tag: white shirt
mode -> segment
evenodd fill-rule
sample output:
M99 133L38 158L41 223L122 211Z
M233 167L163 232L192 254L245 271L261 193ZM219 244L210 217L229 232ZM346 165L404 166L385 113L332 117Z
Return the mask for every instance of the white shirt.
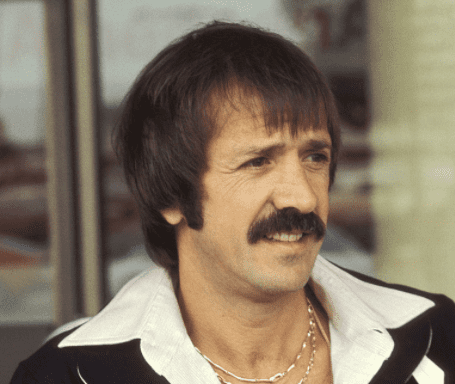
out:
M153 266L129 282L102 311L60 342L59 347L90 345L105 345L121 343L140 338L140 347L145 360L158 374L163 376L172 384L219 384L216 374L209 364L197 353L185 328L170 276L164 268ZM331 354L334 383L359 384L369 383L384 362L391 354L395 344L386 328L397 328L405 324L434 305L432 301L416 295L367 283L356 278L318 256L310 280L310 284L315 294L327 313L330 324ZM425 358L414 373L415 379L421 384L429 383L434 384L443 383L444 374L429 358Z

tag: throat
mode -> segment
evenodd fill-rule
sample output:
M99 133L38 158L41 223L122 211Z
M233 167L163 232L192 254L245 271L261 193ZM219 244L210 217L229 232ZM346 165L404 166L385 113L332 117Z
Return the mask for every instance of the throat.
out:
M258 301L236 295L214 291L212 284L194 284L194 280L181 278L178 291L178 301L187 332L195 347L210 360L211 367L227 381L234 384L236 379L225 373L221 368L242 378L253 379L268 379L288 370L293 364L295 365L286 376L292 377L291 372L306 373L312 352L312 339L307 337L310 327L310 316L305 291L301 289L272 297L267 300ZM305 341L305 348L302 347Z
M296 327L287 335L283 335L286 342L279 345L271 338L262 338L261 343L248 343L249 337L244 333L242 347L236 351L229 348L225 350L211 351L203 345L197 350L212 367L220 378L221 382L242 382L254 380L273 382L284 377L292 377L296 374L302 376L302 372L310 372L313 366L316 349L316 324L314 310L307 300L308 311L306 331L302 333L302 327ZM299 324L303 324L301 318Z

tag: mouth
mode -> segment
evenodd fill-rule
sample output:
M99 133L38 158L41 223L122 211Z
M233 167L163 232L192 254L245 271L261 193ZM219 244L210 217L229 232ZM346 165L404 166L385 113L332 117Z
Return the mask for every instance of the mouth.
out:
M264 236L263 238L271 241L288 242L288 243L293 242L298 242L310 234L302 232L296 233L281 232L277 232L275 233L270 233Z

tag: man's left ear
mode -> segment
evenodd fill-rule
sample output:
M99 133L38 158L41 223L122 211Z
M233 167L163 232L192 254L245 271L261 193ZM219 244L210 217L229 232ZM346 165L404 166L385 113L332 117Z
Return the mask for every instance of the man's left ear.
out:
M184 217L179 208L169 208L162 211L161 212L161 213L167 222L172 225L176 225L180 223L184 218Z

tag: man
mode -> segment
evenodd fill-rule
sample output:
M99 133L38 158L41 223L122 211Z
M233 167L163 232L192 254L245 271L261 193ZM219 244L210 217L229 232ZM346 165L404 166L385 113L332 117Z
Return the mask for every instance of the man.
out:
M130 281L102 312L81 326L54 337L19 367L11 383L234 383L257 382L300 383L453 383L455 368L455 304L446 297L383 283L343 270L317 256L323 240L329 211L329 189L333 182L340 143L337 115L333 97L322 75L301 50L278 35L245 25L214 22L186 35L165 49L144 69L126 99L115 142L128 180L138 202L149 252L158 266Z

